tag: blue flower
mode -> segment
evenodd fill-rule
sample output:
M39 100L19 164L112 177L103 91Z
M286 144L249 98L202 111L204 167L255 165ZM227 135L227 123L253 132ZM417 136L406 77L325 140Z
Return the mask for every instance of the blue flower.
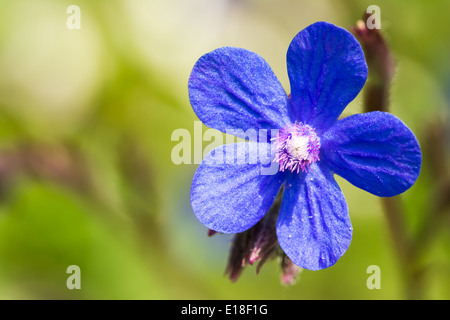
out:
M282 201L276 225L277 240L281 248L296 265L311 270L318 270L332 266L345 252L351 243L352 227L345 198L334 178L335 173L356 186L382 198L400 194L412 186L419 175L422 157L417 139L407 126L395 116L384 112L373 112L353 115L338 119L344 109L358 94L364 86L368 72L363 52L357 40L346 30L325 22L316 22L298 33L291 42L287 54L287 66L291 94L288 96L266 61L258 55L245 49L229 47L220 48L202 56L194 66L189 81L189 98L194 111L205 125L225 132L233 128L239 137L249 129L268 130L269 138L217 147L205 157L194 175L191 190L191 205L198 220L210 229L223 233L239 233L249 229L262 219L283 187ZM280 169L273 175L262 174L262 169L268 165L259 157L250 161L268 150L273 153L273 159ZM234 161L216 161L224 155Z

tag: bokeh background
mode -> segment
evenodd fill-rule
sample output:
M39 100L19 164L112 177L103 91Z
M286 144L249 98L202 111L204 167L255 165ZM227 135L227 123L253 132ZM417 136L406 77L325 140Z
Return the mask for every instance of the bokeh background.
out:
M448 201L450 72L449 1L378 1L162 0L0 0L0 299L405 299L411 297L422 299L450 299L450 220ZM353 241L347 253L331 268L316 272L303 270L292 287L281 285L279 261L266 262L257 276L254 267L247 267L237 282L232 283L224 273L232 237L227 235L208 237L206 228L197 221L190 206L189 189L197 163L176 165L171 161L171 150L179 142L171 140L172 131L185 128L193 135L194 121L198 120L189 104L187 84L191 69L201 55L221 46L239 46L256 52L267 60L285 88L290 88L284 59L290 41L301 29L321 19L348 29L360 19L368 6L374 4L381 8L381 31L391 49L397 65L390 96L390 111L402 119L418 136L424 155L422 171L416 184L401 197L403 233L418 243L421 251L405 263L396 249L396 229L388 220L380 199L354 187L342 179L337 178L348 202L354 230ZM75 4L81 8L81 30L71 30L66 27L67 7ZM81 270L81 290L68 290L66 268L77 264ZM381 273L381 289L369 290L366 285L369 265L379 265ZM345 111L345 116L362 111L362 99L359 95Z

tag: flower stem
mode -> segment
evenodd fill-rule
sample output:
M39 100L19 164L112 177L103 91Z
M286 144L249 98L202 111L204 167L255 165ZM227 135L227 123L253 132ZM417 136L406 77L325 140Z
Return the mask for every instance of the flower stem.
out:
M388 46L379 29L368 29L365 22L369 16L365 14L362 20L358 21L351 30L361 44L365 54L369 72L368 79L365 86L364 99L364 112L381 111L388 112L389 108L389 92L392 80L395 70L395 62ZM405 220L405 210L400 196L380 198L392 238L402 272L405 278L405 294L407 299L421 299L423 291L419 273L415 267L414 261L416 257L413 239L408 232L407 224Z

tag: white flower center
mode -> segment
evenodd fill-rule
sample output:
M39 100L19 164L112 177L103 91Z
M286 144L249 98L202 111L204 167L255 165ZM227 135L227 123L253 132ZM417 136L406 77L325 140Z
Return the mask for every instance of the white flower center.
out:
M300 160L307 160L309 156L309 139L307 136L299 135L293 135L290 139L286 141L286 150L292 157L297 159Z
M317 136L314 129L308 125L304 125L301 123L295 123L293 124L289 124L282 128L276 137L272 139L276 155L274 161L278 162L280 166L280 171L288 170L292 172L296 171L297 173L301 170L305 173L312 164L319 160L320 146L320 140Z

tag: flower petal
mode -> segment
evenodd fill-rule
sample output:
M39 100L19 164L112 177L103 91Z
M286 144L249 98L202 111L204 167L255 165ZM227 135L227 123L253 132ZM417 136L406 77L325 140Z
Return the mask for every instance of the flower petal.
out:
M239 129L245 131L249 129L279 129L289 122L288 111L288 98L279 81L265 60L255 53L241 48L225 47L215 50L201 57L195 65L189 78L189 95L191 104L198 117L205 125L223 132L232 129ZM244 134L232 133L238 137L245 138Z
M194 212L199 221L212 230L224 233L237 233L247 230L259 221L271 206L279 191L284 178L282 173L271 174L265 169L272 165L270 153L270 143L242 142L217 147L208 154L199 166L194 176L191 188L191 204Z
M292 41L287 53L287 61L288 71L291 87L291 118L309 124L316 128L319 132L328 127L337 119L347 105L358 95L366 80L368 71L363 52L360 45L353 35L344 29L325 22L317 22L299 32Z
M343 255L350 245L352 236L352 228L345 199L330 170L322 164L315 163L306 174L292 174L286 182L279 217L277 223L277 233L279 244L283 250L295 264L306 269L315 270L323 269L332 266Z
M383 112L371 112L369 113L352 115L339 121L321 137L322 151L321 160L326 161L332 170L356 186L378 196L389 197L402 193L412 186L419 175L422 157L420 147L416 138L407 126L399 119L391 114Z

